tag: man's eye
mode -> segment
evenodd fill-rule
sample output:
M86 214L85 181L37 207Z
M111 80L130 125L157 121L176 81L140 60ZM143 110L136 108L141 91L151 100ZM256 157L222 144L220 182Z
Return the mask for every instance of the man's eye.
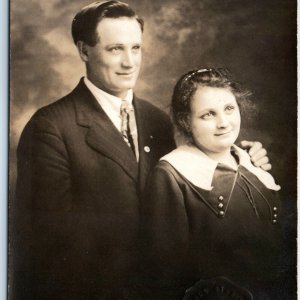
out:
M206 113L202 115L201 114L201 119L204 119L205 120L213 118L214 115L213 112L210 112Z
M141 45L135 45L137 46L133 46L132 50L133 48L133 51L137 51L136 52L140 50L141 50Z
M116 53L122 50L122 48L120 47L113 47L109 49L110 52L115 53Z

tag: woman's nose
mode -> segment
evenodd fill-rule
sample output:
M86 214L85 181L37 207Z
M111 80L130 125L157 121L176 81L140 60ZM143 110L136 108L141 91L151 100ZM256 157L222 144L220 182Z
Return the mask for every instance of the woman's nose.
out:
M220 114L219 116L218 114L217 123L218 128L224 128L228 126L229 125L229 121L228 116L227 116L224 114Z

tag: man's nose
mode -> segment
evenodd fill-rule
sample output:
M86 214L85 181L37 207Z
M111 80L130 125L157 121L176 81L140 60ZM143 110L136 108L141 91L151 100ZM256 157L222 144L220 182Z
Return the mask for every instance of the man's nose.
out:
M131 50L127 50L129 51L125 51L123 57L122 63L124 67L132 67L134 64L134 59L133 54Z
M224 128L228 126L229 125L229 121L228 116L224 115L226 114L221 113L220 115L219 113L217 120L217 124L218 128Z

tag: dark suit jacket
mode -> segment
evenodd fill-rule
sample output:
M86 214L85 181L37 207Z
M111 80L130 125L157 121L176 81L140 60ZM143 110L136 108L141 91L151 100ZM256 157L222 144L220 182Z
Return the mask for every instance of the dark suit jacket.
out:
M138 275L135 270L138 254L139 196L144 185L147 175L159 158L175 147L169 118L161 111L146 101L134 98L134 104L139 137L140 161L136 162L134 154L90 92L81 80L78 86L67 96L37 111L23 131L18 148L18 175L16 204L13 208L12 235L17 237L11 242L12 262L15 273L11 281L13 299L127 299L129 291L136 283Z

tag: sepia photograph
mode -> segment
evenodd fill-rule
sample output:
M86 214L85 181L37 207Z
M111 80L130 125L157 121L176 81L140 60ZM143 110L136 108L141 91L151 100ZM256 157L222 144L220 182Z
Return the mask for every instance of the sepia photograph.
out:
M15 300L168 300L217 299L290 300L297 299L297 2L293 0L130 0L126 1L56 0L10 0L9 125L8 258L8 300Z

